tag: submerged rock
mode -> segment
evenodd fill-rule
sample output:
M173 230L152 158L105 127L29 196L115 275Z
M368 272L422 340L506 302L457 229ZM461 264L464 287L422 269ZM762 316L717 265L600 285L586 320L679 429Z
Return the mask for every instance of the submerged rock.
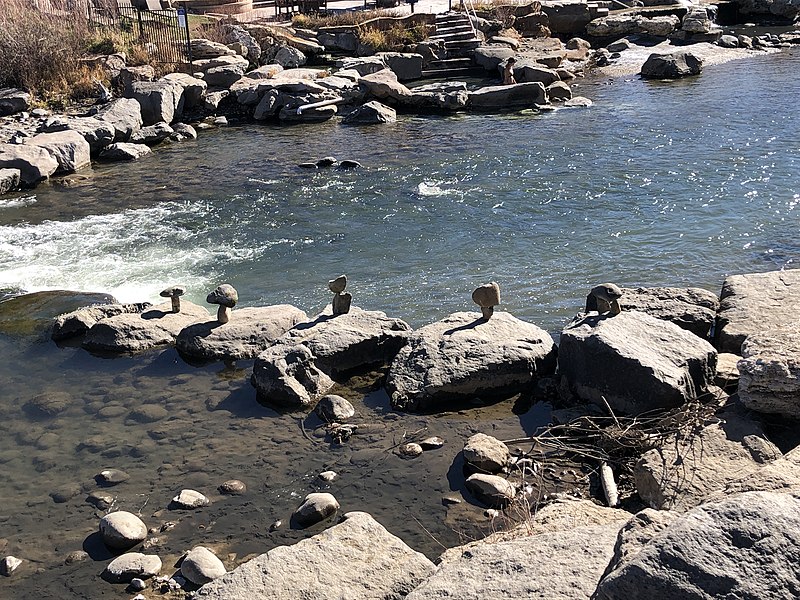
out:
M339 509L340 505L333 495L329 493L312 493L307 495L302 503L294 512L292 516L293 520L301 527L308 527L326 519L331 516Z
M52 325L53 319L58 315L76 310L87 305L104 304L117 301L109 294L97 293L54 290L16 296L0 302L0 333L12 336L21 336L41 334L45 334Z
M306 321L307 317L306 313L290 304L263 307L243 308L230 313L229 321L223 324L216 320L193 324L181 330L176 339L176 346L179 351L188 356L203 359L218 359L237 360L254 358L277 340L283 334L297 324Z
M303 600L309 598L350 598L362 600L384 600L404 597L435 570L433 563L420 553L414 551L398 538L392 535L369 515L362 512L352 512L346 514L343 522L315 536L290 546L279 546L239 567L198 590L196 598L214 600L268 597L275 600Z
M507 313L497 312L487 321L479 313L459 312L418 330L409 337L408 345L401 350L391 365L386 385L393 407L402 410L425 410L456 400L470 399L477 396L494 397L508 396L526 389L539 377L553 374L556 363L556 347L550 335L535 325L520 320Z

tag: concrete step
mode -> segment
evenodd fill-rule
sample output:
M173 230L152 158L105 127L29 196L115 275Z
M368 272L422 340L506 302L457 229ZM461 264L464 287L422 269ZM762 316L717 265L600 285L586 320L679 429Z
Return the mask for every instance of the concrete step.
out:
M446 69L438 69L422 70L422 79L435 78L447 78L449 79L473 75L477 72L475 67L470 67L468 68Z
M473 61L469 58L450 58L452 59L447 59L432 61L428 64L428 70L449 70L469 68L473 67Z
M444 34L455 33L472 32L473 28L468 24L460 24L455 26L436 26L436 33L444 35Z
M437 33L436 35L430 36L430 39L434 41L444 41L446 44L451 42L472 40L476 39L472 31L467 31L465 32L457 33L453 33L441 35Z
M473 50L479 47L483 43L477 39L472 39L470 40L461 40L449 42L446 42L445 46L448 53L455 50Z

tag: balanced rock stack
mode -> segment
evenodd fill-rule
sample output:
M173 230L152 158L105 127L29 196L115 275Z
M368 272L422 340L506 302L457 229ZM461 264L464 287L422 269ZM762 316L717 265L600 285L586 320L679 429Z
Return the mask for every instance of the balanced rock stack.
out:
M206 301L210 304L215 304L219 305L217 316L218 322L222 324L228 323L230 319L231 309L238 303L238 291L229 284L223 284L219 286L208 295Z
M347 284L347 279L346 275L340 275L340 276L328 282L329 290L335 294L332 303L332 311L334 316L348 313L350 309L352 300L352 295L349 293L344 291Z
M475 304L479 305L484 319L489 320L492 316L494 311L494 307L500 303L500 291L499 286L495 281L482 285L475 289L472 294L472 299Z

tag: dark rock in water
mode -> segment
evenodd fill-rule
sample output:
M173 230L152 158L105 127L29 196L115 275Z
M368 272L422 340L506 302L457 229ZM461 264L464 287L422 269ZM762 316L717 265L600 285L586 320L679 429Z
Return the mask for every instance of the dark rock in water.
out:
M329 156L318 160L315 165L319 168L324 168L333 166L337 164L337 159Z
M103 319L122 314L140 313L153 305L146 303L118 304L104 304L86 307L55 317L51 334L52 339L57 341L85 334L94 324Z
M329 493L312 493L307 495L303 502L295 511L292 516L293 520L301 527L307 527L317 523L331 516L339 509L340 505L333 495Z
M666 54L651 54L650 56L641 68L641 74L642 78L671 79L700 74L702 70L702 60L690 52L684 51L679 51Z
M52 320L58 315L76 310L79 308L94 304L107 304L117 302L114 298L108 294L56 290L27 294L0 301L0 333L13 336L37 336L46 334L51 326Z
M100 510L108 510L114 503L115 498L111 494L104 492L93 492L87 497L86 501Z
M72 396L65 392L55 391L40 394L29 400L23 407L26 413L30 416L36 418L51 418L65 411L72 404Z
M350 170L364 167L360 162L353 160L344 160L339 163L337 168L341 170Z
M95 476L95 481L99 484L105 486L113 486L128 480L130 479L130 475L122 470L121 469L110 469L106 469L102 471Z
M80 486L76 484L69 484L49 493L50 496L56 504L66 503L72 498L80 494L81 490Z

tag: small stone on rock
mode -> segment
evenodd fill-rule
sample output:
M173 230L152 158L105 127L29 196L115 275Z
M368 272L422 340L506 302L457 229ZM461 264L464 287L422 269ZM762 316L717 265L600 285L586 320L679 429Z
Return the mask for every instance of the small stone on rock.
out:
M345 289L347 284L347 279L346 275L341 275L328 282L328 286L330 291L336 294L342 293Z

